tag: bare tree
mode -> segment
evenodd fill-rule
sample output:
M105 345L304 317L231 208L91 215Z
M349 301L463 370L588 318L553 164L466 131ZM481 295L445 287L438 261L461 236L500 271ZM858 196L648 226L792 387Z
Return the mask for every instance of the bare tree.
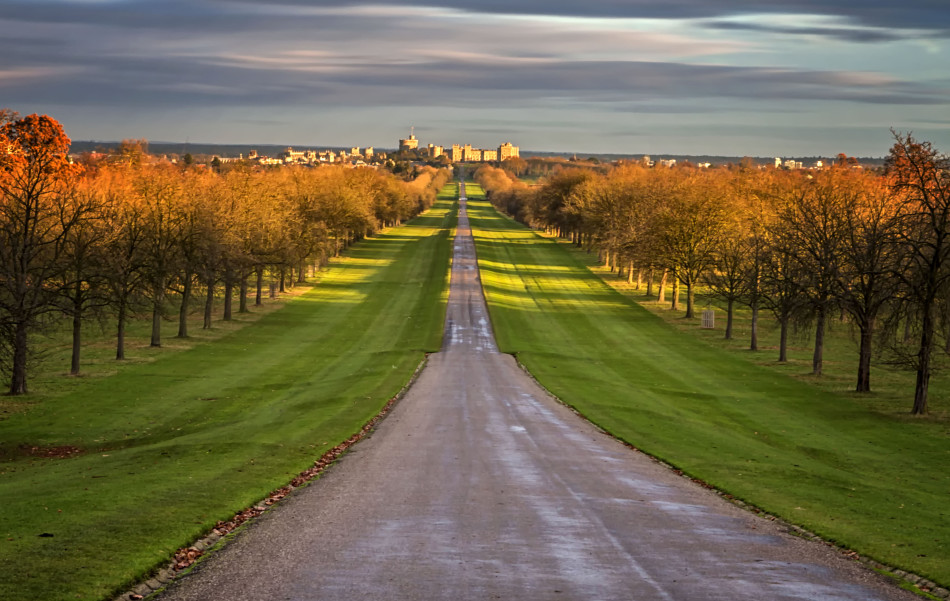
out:
M950 157L940 153L928 142L919 142L910 135L895 134L895 142L888 155L886 172L900 208L899 233L903 263L897 272L902 281L909 300L914 306L920 321L919 346L913 362L917 375L912 414L926 414L929 382L933 367L933 353L936 346L936 312L939 294L945 293L950 283Z

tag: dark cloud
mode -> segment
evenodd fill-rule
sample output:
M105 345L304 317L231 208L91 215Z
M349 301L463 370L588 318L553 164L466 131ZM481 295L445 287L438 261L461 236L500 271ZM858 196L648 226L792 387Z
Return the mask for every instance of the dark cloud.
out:
M754 14L795 14L822 15L846 18L860 25L883 28L938 29L950 30L950 13L945 0L909 0L898 2L891 0L841 0L834 2L823 0L785 0L778 2L771 0L588 0L581 2L573 0L470 0L376 0L369 2L362 0L339 0L334 6L362 6L368 4L384 6L422 6L483 13L540 15L580 17L683 19L707 19ZM312 6L311 0L277 0L274 4L294 6ZM225 0L235 4L257 3L257 0Z
M772 34L817 36L833 38L849 42L864 43L877 43L919 38L919 34L915 34L874 28L811 27L791 27L773 26L760 24L723 21L713 21L706 26L711 29L730 31L751 31Z
M706 99L789 101L835 100L872 104L933 105L946 104L947 88L849 73L749 67L732 67L660 62L610 61L499 63L473 60L442 60L418 64L403 64L380 61L312 71L276 67L260 68L241 59L184 60L174 57L110 56L92 68L77 60L75 72L67 71L58 78L21 89L13 86L5 94L10 100L52 102L67 95L72 103L93 105L134 104L142 106L208 105L249 106L298 106L308 104L359 106L424 103L441 106L478 106L486 102L501 103L542 104L554 100L627 105L634 101L676 112L669 100L691 100L696 108Z
M950 13L945 0L845 0L834 2L823 0L786 0L782 2L766 0L589 0L582 2L571 0L470 0L339 0L323 7L387 7L451 9L465 12L487 14L575 17L682 19L717 19L747 15L818 15L841 18L854 25L885 30L898 28L939 32L944 37L950 29ZM302 22L323 21L347 17L307 16L306 10L321 6L310 0L277 0L264 3L258 0L163 0L159 2L89 2L62 0L0 0L0 13L5 19L25 22L104 25L129 28L232 31L270 30ZM848 30L818 29L810 31L806 33L840 36L851 41L875 41L862 38L862 34ZM280 10L299 9L291 20ZM719 24L719 27L739 28L743 25ZM879 33L878 41L888 39L886 33ZM791 32L778 26L774 31L785 33Z

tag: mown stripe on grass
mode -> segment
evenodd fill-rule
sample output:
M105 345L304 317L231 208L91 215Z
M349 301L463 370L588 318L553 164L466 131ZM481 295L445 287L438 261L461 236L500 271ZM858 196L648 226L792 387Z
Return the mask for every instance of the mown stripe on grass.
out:
M513 353L547 389L612 434L722 490L836 542L886 563L950 584L950 436L934 424L890 419L867 411L850 398L825 391L735 357L678 332L607 285L562 248L497 213L469 189L469 214L474 232L484 288L500 350Z
M432 210L409 224L360 243L323 273L312 290L255 323L220 340L127 369L115 376L85 381L74 392L58 396L0 422L0 513L0 599L106 599L141 578L149 569L167 562L174 551L285 483L328 450L355 433L403 387L426 354L441 347L455 202L447 192ZM65 461L27 457L15 450L24 445L72 445L86 449L84 454Z

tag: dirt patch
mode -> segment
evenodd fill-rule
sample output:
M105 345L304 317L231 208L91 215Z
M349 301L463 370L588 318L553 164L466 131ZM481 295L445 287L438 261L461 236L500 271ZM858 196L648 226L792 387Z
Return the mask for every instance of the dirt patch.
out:
M33 403L0 398L0 421L8 418L12 415L28 411L31 407Z
M19 445L18 449L21 455L45 458L66 459L80 455L84 453L85 449L71 445L45 446Z

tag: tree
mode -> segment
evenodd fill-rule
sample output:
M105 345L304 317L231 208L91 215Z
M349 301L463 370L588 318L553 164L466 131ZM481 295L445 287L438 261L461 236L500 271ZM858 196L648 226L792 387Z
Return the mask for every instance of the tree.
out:
M106 306L109 302L105 284L104 257L105 246L103 242L106 236L104 216L106 199L94 178L85 178L71 195L68 210L72 213L84 216L65 232L64 261L65 269L60 289L63 313L72 319L72 345L70 375L79 375L82 343L82 325L87 312Z
M161 322L165 314L166 295L176 278L181 261L181 240L184 218L181 208L181 188L178 172L162 167L139 171L135 180L137 193L141 196L144 222L144 234L142 246L144 293L150 299L152 316L152 329L150 346L161 347Z
M787 352L789 327L802 309L802 298L800 292L803 276L792 250L778 243L767 250L761 265L761 300L763 305L770 309L779 324L780 330L779 355L778 362L784 362L788 360Z
M102 192L106 196L103 217L105 235L103 240L102 271L108 290L109 304L115 312L116 326L116 360L124 360L126 324L130 313L137 304L144 284L144 248L146 232L146 213L144 200L133 188L133 174L129 168L118 167L102 171L97 179Z
M726 221L725 196L718 182L709 174L691 176L684 180L673 184L665 206L661 208L658 223L658 236L661 253L672 268L676 279L687 287L687 301L686 318L694 318L695 287L706 272L714 263L717 251L721 243ZM674 289L674 304L678 295Z
M853 209L855 192L849 180L839 173L839 168L821 172L812 178L793 182L779 199L778 224L774 231L778 242L795 264L793 272L800 274L799 287L800 298L809 308L815 323L815 332L812 371L813 375L822 375L824 338L829 313L837 298L835 293L840 279L842 248L847 226L846 212Z
M902 248L903 261L897 273L919 318L919 346L912 363L917 375L912 414L926 414L929 382L933 367L933 354L936 343L936 310L939 295L946 293L950 279L950 157L939 153L929 142L919 142L910 135L894 134L895 140L886 162L886 174L900 211L898 240Z
M842 306L852 317L860 335L856 392L869 392L873 342L879 316L897 295L897 279L894 275L898 264L898 219L897 208L880 177L858 170L847 175L847 186L852 192L843 214L845 225L840 250L841 256L836 293Z
M11 355L9 366L11 395L27 394L28 335L39 326L41 318L56 307L54 300L58 285L66 269L63 261L67 238L72 228L86 216L70 200L78 170L70 164L67 155L70 142L59 123L49 116L32 114L21 119L12 119L7 112L7 121L0 126L0 325L5 345Z

